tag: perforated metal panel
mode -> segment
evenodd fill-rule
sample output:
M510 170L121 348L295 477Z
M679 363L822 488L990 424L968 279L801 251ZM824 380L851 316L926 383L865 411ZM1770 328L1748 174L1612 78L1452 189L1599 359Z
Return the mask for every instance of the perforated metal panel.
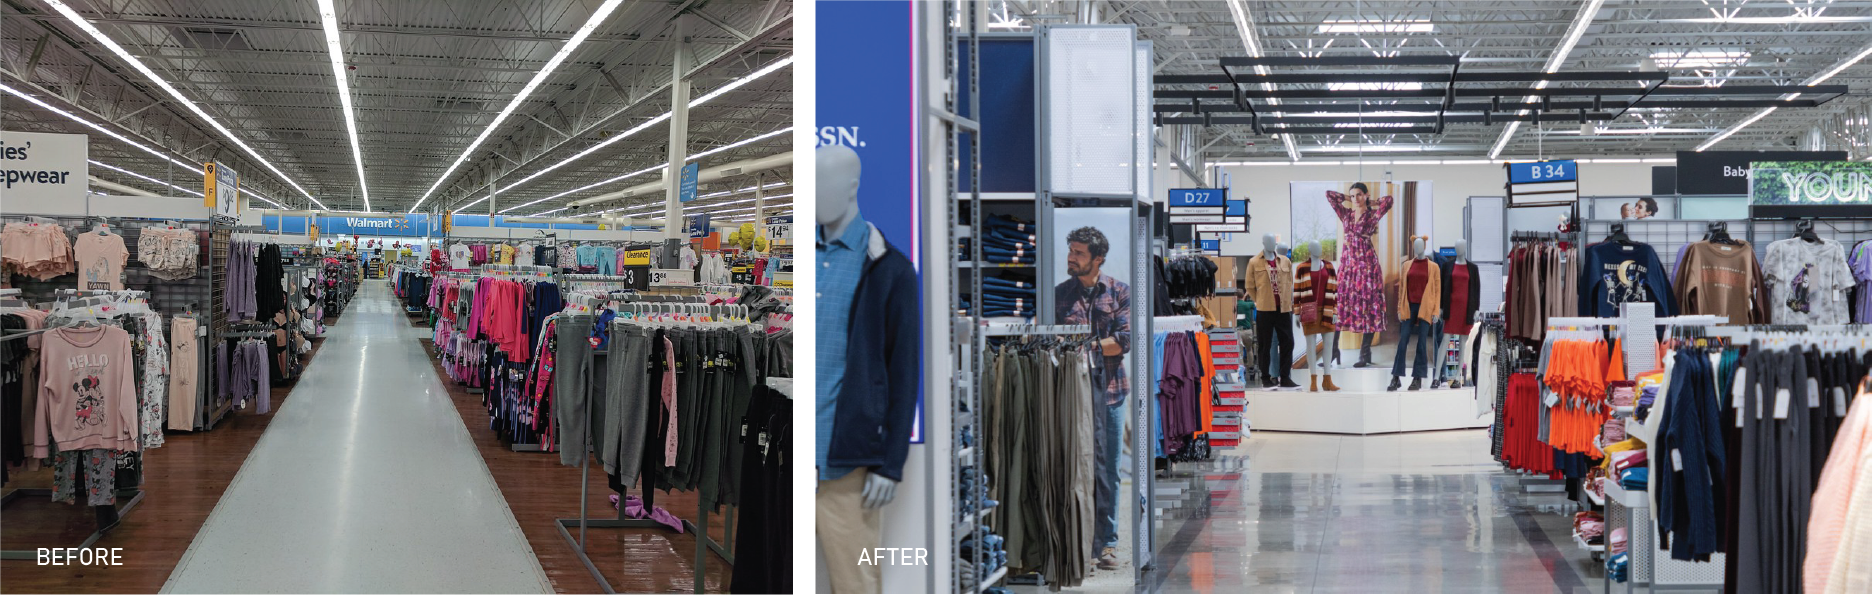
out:
M1836 241L1842 244L1844 251L1851 252L1855 244L1873 237L1873 219L1815 219L1815 233L1819 237ZM1768 245L1776 241L1795 237L1797 224L1802 221L1790 219L1778 219L1774 220L1754 220L1749 223L1749 235L1760 260L1765 259Z

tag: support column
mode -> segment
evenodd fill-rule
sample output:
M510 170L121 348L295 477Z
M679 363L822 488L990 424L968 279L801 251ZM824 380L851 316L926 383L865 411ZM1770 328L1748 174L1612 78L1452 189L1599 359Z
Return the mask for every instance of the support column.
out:
M493 227L493 218L496 213L496 178L491 170L490 172L488 187L488 215L490 219L488 226Z
M765 205L764 176L764 172L756 175L756 184L755 188L756 192L754 216L754 221L758 234L764 222L763 217Z
M659 268L671 269L680 267L681 246L685 241L680 193L681 172L687 161L688 108L691 82L687 78L687 73L691 68L687 35L688 14L677 18L672 36L676 43L673 60L672 113L665 180L667 184L665 203L664 246L659 255Z

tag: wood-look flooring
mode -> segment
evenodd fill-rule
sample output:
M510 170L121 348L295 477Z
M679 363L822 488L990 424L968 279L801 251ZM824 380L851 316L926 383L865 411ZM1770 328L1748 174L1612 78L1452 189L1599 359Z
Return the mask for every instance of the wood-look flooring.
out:
M468 393L464 386L448 381L429 341L423 341L433 363L507 502L557 593L602 593L599 585L555 527L555 519L578 517L580 468L560 465L558 453L517 453L496 438L480 395ZM662 529L588 529L587 552L618 593L690 593L694 590L695 542L692 536ZM613 493L606 485L603 470L593 464L589 501L591 518L617 517L607 498ZM696 522L698 498L694 492L658 493L652 500L679 518ZM709 552L705 572L705 592L726 593L731 565ZM723 513L710 514L709 536L727 547Z
M288 384L271 387L272 411L265 415L255 414L254 404L227 416L211 430L203 432L166 432L164 445L146 453L144 461L144 498L115 528L99 540L96 547L121 548L122 566L41 566L30 560L0 560L0 593L26 593L141 594L158 593L294 386ZM21 497L7 504L0 522L0 545L9 550L72 546L88 537L97 527L93 509L82 504L70 506L40 497ZM0 492L9 492L17 488L50 488L52 476L50 467L31 472L20 471ZM305 362L315 359L323 342L315 339Z
M228 417L208 433L169 433L164 446L147 454L145 462L145 499L97 546L123 548L123 566L39 566L31 561L7 560L0 564L0 593L36 593L136 594L158 593L293 387L272 388L274 412L257 416L251 406ZM480 397L447 379L429 341L423 342L438 377L442 378L468 430L554 588L559 593L593 594L603 591L553 524L556 519L578 516L580 469L561 465L557 454L515 452L494 436ZM619 593L692 593L696 544L691 536L658 529L589 529L587 552ZM6 549L69 546L83 540L96 526L91 508L54 503L38 498L21 498L6 506L0 539ZM697 498L694 492L655 495L653 503L690 522L697 521ZM615 517L602 471L594 467L589 504L593 518ZM711 552L706 563L705 592L726 593L731 567ZM50 468L21 474L3 489L48 487ZM727 546L723 513L711 513L709 536ZM323 342L315 341L311 360Z

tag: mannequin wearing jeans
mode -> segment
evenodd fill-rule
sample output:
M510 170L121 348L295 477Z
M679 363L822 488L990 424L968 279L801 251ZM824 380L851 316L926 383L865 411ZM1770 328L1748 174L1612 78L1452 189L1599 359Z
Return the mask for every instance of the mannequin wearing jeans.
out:
M1324 345L1335 330L1335 318L1338 284L1338 278L1334 264L1323 258L1322 242L1312 241L1305 245L1306 256L1297 268L1295 278L1295 305L1303 335L1303 349L1310 376L1309 392L1317 392L1323 388L1328 391L1340 390L1332 381ZM1322 385L1321 370L1327 370ZM1329 239L1326 244L1335 243Z
M1405 355L1415 337L1417 344L1417 353L1413 366L1413 381L1409 389L1414 391L1423 388L1423 379L1426 375L1429 339L1433 332L1432 323L1437 321L1441 304L1441 284L1439 268L1428 256L1428 239L1416 236L1413 240L1413 258L1401 267L1399 285L1399 316L1401 323L1401 336L1392 371L1393 377L1387 391L1399 390L1404 370Z

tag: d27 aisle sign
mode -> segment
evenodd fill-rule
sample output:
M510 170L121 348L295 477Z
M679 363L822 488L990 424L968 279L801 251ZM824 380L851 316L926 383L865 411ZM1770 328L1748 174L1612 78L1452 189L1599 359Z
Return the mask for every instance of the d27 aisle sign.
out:
M1839 161L1805 161L1801 162L1753 162L1750 167L1749 180L1752 216L1769 217L1866 217L1873 204L1873 164L1865 162Z

